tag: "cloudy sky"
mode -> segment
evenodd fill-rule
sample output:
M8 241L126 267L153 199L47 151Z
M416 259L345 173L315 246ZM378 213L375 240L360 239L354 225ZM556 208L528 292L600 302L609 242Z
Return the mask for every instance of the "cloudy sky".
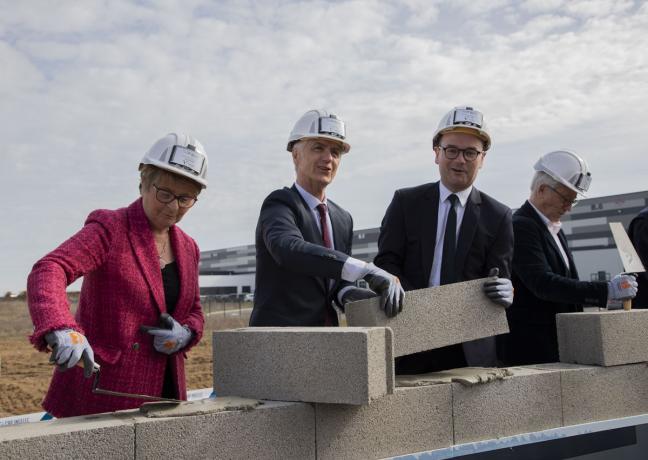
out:
M593 174L592 196L648 190L648 3L628 0L434 0L301 2L281 1L102 1L0 0L0 134L2 138L0 256L0 293L23 290L31 264L80 228L91 209L124 207L137 197L137 164L154 140L174 130L191 133L205 145L210 158L209 187L181 224L204 250L252 243L260 203L271 190L292 183L294 171L285 144L291 126L304 111L318 107L330 109L346 120L352 151L344 157L328 196L353 213L356 229L378 226L395 189L439 179L431 148L431 136L441 116L455 105L470 104L484 111L495 141L477 181L478 187L514 208L526 199L533 164L539 155L558 148L572 148L587 159Z

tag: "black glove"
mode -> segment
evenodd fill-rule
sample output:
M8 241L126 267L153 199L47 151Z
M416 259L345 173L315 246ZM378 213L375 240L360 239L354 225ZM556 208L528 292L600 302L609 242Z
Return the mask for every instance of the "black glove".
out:
M342 297L342 304L345 305L350 302L353 302L373 298L379 296L373 290L367 289L354 287L345 291Z
M405 293L398 278L384 270L379 268L372 263L368 263L366 268L367 272L364 276L364 280L368 283L370 288L375 292L381 294L381 306L387 317L393 317L402 311Z
M498 277L499 272L499 268L492 268L489 273L489 279L485 282L483 286L485 294L493 301L504 308L508 308L513 302L513 287L512 283L509 279Z

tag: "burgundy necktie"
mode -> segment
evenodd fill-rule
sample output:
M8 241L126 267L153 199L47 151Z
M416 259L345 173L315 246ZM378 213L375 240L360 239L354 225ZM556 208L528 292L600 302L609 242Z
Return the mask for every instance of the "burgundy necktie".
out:
M323 243L324 246L330 249L333 249L332 241L331 240L327 217L327 205L321 202L317 207L318 212L319 212L321 228Z
M317 207L319 215L323 242L324 247L331 249L333 249L333 246L330 234L327 217L327 205L321 202ZM324 326L334 326L335 324L334 319L337 315L330 304L327 298L327 303L325 307L325 311ZM330 280L326 279L327 288L329 288Z

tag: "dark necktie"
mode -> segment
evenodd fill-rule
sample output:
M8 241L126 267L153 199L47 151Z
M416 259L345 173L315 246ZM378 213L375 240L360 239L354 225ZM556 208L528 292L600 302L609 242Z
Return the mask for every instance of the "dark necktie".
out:
M330 232L327 219L327 204L321 203L316 207L319 213L321 228L323 243L324 246L330 249L333 249L332 240L331 242Z
M455 206L459 198L454 194L450 194L447 199L450 203L450 207L447 218L445 229L443 247L440 280L440 285L450 284L456 282L456 269L455 264L456 242L456 213Z
M323 246L330 249L333 249L333 245L331 240L327 217L327 205L321 202L317 207L319 215L323 242ZM337 315L331 305L327 294L327 302L325 307L324 320L324 326L332 326L336 325L335 319ZM330 289L331 281L325 278L326 290Z

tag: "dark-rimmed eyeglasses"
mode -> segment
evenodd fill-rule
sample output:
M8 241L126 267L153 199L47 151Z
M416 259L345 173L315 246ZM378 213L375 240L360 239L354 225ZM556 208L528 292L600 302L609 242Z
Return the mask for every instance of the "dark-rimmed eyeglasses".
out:
M550 189L554 192L562 199L565 204L568 204L573 207L574 206L579 202L578 198L571 200L566 197L556 189L553 187L549 185L545 184Z
M193 206L196 202L198 198L184 195L174 195L171 191L161 188L154 184L152 184L156 191L156 199L160 202L164 204L168 204L177 199L178 205L181 208L189 208Z
M456 159L460 155L458 154L463 154L464 159L469 162L475 161L479 155L484 152L471 148L462 149L452 146L438 146L443 150L444 154L447 159L452 160Z

